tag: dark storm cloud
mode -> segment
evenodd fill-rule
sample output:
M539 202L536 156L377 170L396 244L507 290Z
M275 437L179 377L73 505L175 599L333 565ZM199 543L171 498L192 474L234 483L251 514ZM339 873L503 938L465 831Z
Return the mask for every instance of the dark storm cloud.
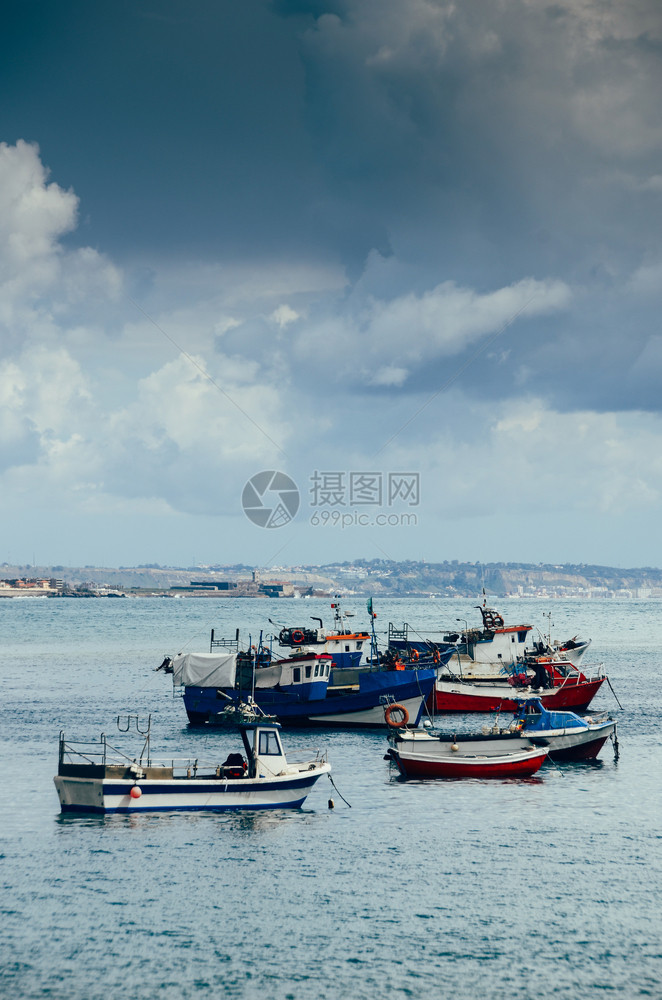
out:
M504 335L498 358L493 353L474 365L464 384L489 398L532 391L562 409L659 409L659 352L651 348L660 305L660 287L650 276L644 292L633 279L639 268L659 262L662 189L659 166L662 137L660 39L662 23L658 5L652 3L555 5L524 1L493 5L475 2L393 4L363 0L318 20L300 35L308 85L307 124L316 137L328 195L327 209L348 235L345 261L363 261L371 245L394 257L386 301L408 290L421 294L448 278L485 293L527 276L564 280L573 291L573 304L562 317L540 320L525 315ZM464 363L471 352L459 350L455 363L429 357L402 387L402 391L428 391ZM402 333L415 341L421 332L415 325Z
M348 217L354 205L382 220L397 245L433 264L445 268L444 276L474 283L513 280L512 267L540 267L546 273L586 275L605 255L604 241L618 259L632 260L629 235L631 199L623 199L603 175L617 166L642 178L654 171L660 142L659 65L656 54L634 37L613 39L606 23L596 37L593 19L570 7L549 14L544 5L515 2L493 6L469 1L460 5L411 3L405 13L399 5L366 1L354 3L351 17L323 17L301 37L308 84L308 125L316 134L329 188ZM644 209L637 210L644 241L652 242L657 228ZM597 252L587 260L585 254L590 246Z
M74 184L96 236L108 251L118 246L208 248L245 255L280 247L293 254L338 249L356 266L374 249L416 259L421 283L428 272L488 288L521 277L523 265L549 275L585 277L610 252L622 263L633 259L631 212L637 219L638 244L654 242L657 224L648 207L660 198L640 191L641 208L606 181L605 174L617 167L641 180L654 173L659 151L659 16L651 3L554 5L513 0L506 4L346 0L342 2L166 2L162 3L63 4L56 19L49 4L31 4L6 36L4 138L38 140L46 160L64 184L76 153Z
M26 139L39 142L47 162L63 183L72 182L81 198L88 227L79 238L101 243L108 252L144 251L178 254L214 250L248 255L258 246L266 254L275 243L287 247L303 239L309 224L302 206L309 204L317 182L307 133L301 126L304 83L294 38L286 22L272 13L268 3L198 2L120 3L109 5L65 3L57 19L47 5L27 4L2 45L6 76L1 106L5 140ZM39 25L42 6L48 28Z
M494 5L472 0L456 4L432 0L257 0L253 3L169 1L96 5L80 2L18 6L3 38L5 140L36 139L61 186L73 185L82 205L82 223L74 239L97 246L119 258L163 256L251 261L276 257L340 261L353 287L311 303L292 330L301 345L325 328L349 332L348 344L356 353L356 375L375 391L427 393L465 363L477 345L458 340L452 351L430 347L417 358L398 356L399 345L386 339L382 361L377 356L381 326L374 318L426 300L447 281L482 297L529 279L566 284L569 299L555 316L531 307L475 365L461 385L488 398L534 391L562 410L581 404L598 409L659 408L656 386L661 360L655 344L659 306L660 214L662 204L659 5L651 0L557 4L520 0ZM246 316L227 341L248 359L273 349L272 330L262 316ZM402 339L414 343L430 338L413 307ZM376 251L382 266L370 265Z

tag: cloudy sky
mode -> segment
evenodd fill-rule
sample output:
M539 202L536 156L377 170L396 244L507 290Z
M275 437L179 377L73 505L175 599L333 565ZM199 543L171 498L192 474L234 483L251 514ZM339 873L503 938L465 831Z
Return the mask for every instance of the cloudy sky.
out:
M658 0L461 0L117 0L113 3L13 1L0 40L0 561L49 564L216 563L297 564L363 557L573 562L662 566L662 242L662 12ZM244 484L264 470L287 473L301 493L297 517L278 528L259 528L241 510ZM419 495L388 491L399 475L418 476ZM280 494L267 489L263 507L275 508Z

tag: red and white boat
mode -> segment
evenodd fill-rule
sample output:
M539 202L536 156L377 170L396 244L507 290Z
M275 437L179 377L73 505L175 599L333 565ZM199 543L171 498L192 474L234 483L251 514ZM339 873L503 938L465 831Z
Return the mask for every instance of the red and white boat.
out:
M576 637L561 643L548 637L535 642L530 639L531 625L506 626L501 614L485 606L480 606L483 623L482 629L465 629L463 633L445 635L443 639L456 642L457 651L439 671L435 689L434 712L488 712L498 710L518 710L518 698L538 697L546 709L569 709L580 711L586 710L606 678L601 670L588 677L577 665L591 641L578 641Z
M569 664L557 661L546 666L548 688L543 688L531 683L528 674L524 671L509 678L495 678L490 681L467 680L462 677L439 676L436 682L434 694L434 711L438 713L463 712L517 711L522 698L537 697L546 709L569 709L576 711L585 711L607 677L603 672L589 677Z
M385 758L394 761L401 774L407 778L498 778L529 777L537 772L547 756L546 749L534 747L493 753L477 752L475 740L464 749L461 743L454 743L450 745L448 752L440 752L438 748L430 752L416 749L390 748Z

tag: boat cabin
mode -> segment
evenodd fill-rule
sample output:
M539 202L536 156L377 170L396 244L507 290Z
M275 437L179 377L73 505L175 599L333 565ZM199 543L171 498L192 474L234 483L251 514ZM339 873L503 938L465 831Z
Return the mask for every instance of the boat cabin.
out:
M240 732L249 764L247 777L269 777L282 773L287 766L287 762L280 738L280 725L274 721L270 723L257 723L240 725Z
M587 722L576 714L569 711L548 711L539 699L528 699L521 703L520 707L515 716L515 724L528 732L548 732L560 730L586 728Z
M334 611L334 628L328 631L324 628L322 619L313 616L312 620L318 623L318 627L314 628L305 626L283 627L279 633L278 640L280 645L298 649L318 647L318 651L329 654L333 657L336 668L357 668L370 647L371 635L364 631L356 631L346 627L345 618L354 616L351 612L343 612L339 603L335 602L330 606Z

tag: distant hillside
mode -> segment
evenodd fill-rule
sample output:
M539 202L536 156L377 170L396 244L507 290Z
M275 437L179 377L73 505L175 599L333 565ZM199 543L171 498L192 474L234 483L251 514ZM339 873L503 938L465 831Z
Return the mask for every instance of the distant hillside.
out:
M626 569L582 564L475 563L454 561L438 563L408 561L358 560L319 566L298 566L263 569L241 564L227 565L180 567L149 565L126 567L0 566L0 578L39 577L60 579L73 586L104 584L124 589L165 590L190 584L191 580L236 582L249 580L256 568L261 580L277 579L291 582L301 591L402 596L426 595L469 597L479 595L484 587L488 594L498 596L591 598L598 597L662 598L662 570L650 567Z
M560 565L507 563L464 563L457 561L438 563L375 560L325 566L323 570L331 576L342 579L345 585L361 592L378 592L404 595L433 593L442 596L473 596L485 589L487 593L499 596L597 597L601 596L648 597L662 596L662 570L655 568L622 569L581 564Z

